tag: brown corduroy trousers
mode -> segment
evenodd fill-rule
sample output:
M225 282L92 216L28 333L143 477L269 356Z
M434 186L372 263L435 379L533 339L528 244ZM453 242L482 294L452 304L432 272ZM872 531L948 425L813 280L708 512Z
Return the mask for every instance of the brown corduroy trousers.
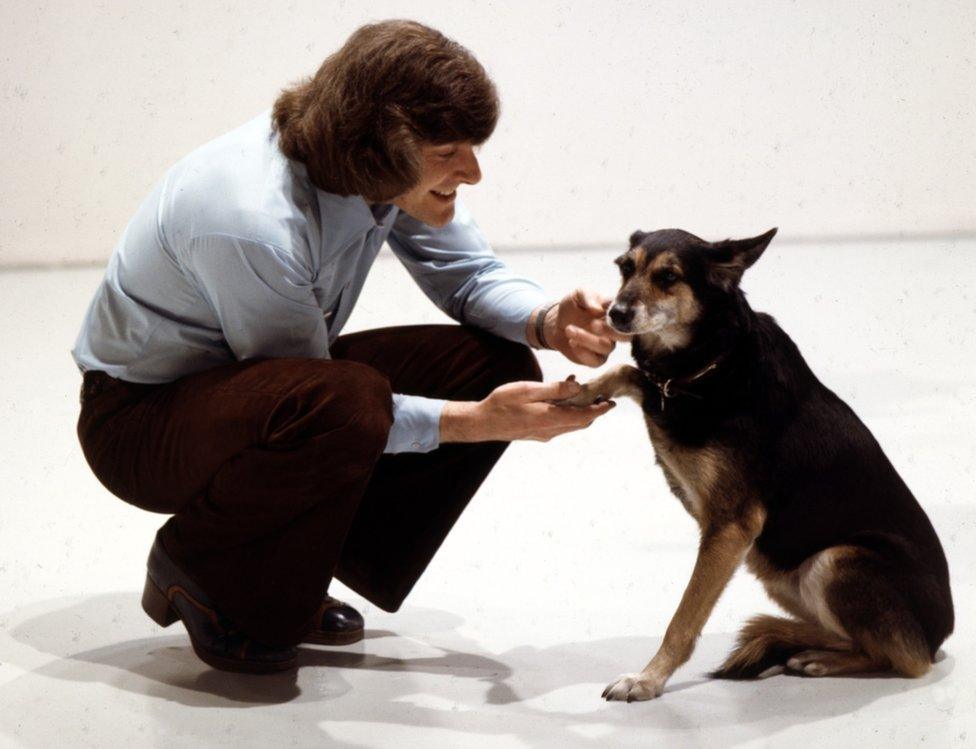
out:
M302 640L333 576L384 610L396 611L508 443L446 444L428 453L382 454L392 421L392 392L458 400L479 400L504 382L542 378L530 349L466 326L429 325L379 329L339 337L332 346L332 359L249 359L189 375L169 383L150 385L125 382L99 372L85 372L78 432L84 454L96 476L115 496L148 511L174 514L157 533L169 555L245 633L266 644L288 646Z

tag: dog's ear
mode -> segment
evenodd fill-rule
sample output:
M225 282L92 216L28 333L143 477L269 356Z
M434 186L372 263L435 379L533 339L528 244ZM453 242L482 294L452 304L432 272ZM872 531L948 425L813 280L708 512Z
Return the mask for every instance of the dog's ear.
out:
M629 240L629 246L631 250L642 241L649 234L640 230L636 230L630 235Z
M761 235L744 240L727 240L708 244L707 251L709 270L709 279L715 284L728 291L739 283L745 270L753 265L763 253L777 232L778 228L774 228Z

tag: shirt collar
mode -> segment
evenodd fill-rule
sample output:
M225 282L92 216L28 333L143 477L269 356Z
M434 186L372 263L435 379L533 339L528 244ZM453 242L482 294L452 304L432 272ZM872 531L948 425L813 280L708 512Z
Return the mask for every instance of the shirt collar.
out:
M368 207L377 227L385 227L393 222L399 209L394 204L374 204Z

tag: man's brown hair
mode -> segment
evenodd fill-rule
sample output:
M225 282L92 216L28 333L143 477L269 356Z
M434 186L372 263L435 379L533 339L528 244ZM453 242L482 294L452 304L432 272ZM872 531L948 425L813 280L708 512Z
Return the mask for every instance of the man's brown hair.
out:
M435 30L414 21L392 20L364 26L355 31L341 48L325 60L315 75L283 90L273 106L273 125L279 134L279 147L288 158L304 162L311 182L320 189L340 195L360 195L373 202L389 200L416 185L421 175L420 145L465 141L480 144L492 135L500 109L496 91L482 66L467 49Z

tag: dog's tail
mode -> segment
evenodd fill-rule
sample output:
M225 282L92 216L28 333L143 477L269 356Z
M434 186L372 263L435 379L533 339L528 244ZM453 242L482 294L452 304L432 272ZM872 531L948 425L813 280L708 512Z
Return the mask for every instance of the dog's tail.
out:
M780 672L789 658L802 651L810 649L827 650L851 650L851 641L829 632L817 624L786 618L762 615L753 618L741 629L736 646L721 667L711 674L714 678L733 679L749 679Z

